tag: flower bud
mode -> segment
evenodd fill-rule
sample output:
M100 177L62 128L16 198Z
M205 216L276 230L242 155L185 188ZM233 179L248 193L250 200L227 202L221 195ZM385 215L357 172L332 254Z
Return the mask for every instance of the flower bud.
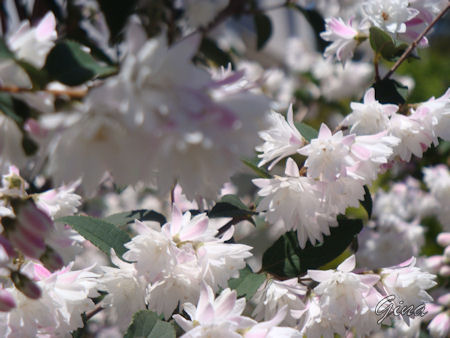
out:
M10 258L12 258L16 257L16 253L12 245L8 239L1 235L0 236L0 264L1 266L3 262L9 261Z
M3 289L0 289L0 312L7 312L16 307L16 304L14 299L12 295L7 291Z
M437 237L437 242L440 246L445 247L450 245L450 232L446 232L444 233L440 233Z
M37 259L44 253L45 249L45 243L43 237L38 237L33 233L19 226L11 232L8 233L9 240L14 246L26 256Z
M11 274L11 279L18 290L22 292L23 294L29 298L34 299L39 299L41 296L41 291L38 285L33 281L26 276L17 271L13 271Z
M64 266L64 262L61 256L54 250L51 247L47 246L45 251L43 255L39 259L48 270L52 271L52 272L60 269Z
M27 200L27 201L16 206L14 209L16 213L17 222L21 225L20 226L34 233L38 236L44 237L53 227L53 223L50 217L43 211L38 208L31 200Z

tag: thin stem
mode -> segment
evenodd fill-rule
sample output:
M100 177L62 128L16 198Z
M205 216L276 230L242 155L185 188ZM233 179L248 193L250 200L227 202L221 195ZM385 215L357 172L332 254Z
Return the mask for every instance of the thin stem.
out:
M105 309L101 306L97 306L95 309L87 313L86 314L86 321L87 321L97 314L98 313Z
M411 44L405 51L402 55L392 67L389 71L384 77L383 80L388 79L398 68L407 58L417 46L420 42L431 29L444 15L450 7L450 3L447 3L446 7L441 11L419 36L416 40L411 43Z
M0 86L0 92L6 92L14 94L27 93L35 93L42 92L50 94L57 96L68 96L72 98L77 99L83 98L87 94L87 90L72 90L74 89L58 90L46 89L37 91L31 88L24 88L13 86Z

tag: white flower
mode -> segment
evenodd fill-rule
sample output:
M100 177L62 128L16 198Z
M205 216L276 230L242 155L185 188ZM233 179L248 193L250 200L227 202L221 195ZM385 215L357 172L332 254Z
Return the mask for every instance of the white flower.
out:
M360 135L373 134L385 131L389 128L389 117L398 111L398 106L390 104L380 104L375 98L375 90L371 87L365 94L363 103L352 102L350 105L352 112L343 120L343 125L351 126L350 132Z
M35 196L35 201L38 207L46 212L50 216L54 219L66 216L73 215L78 211L78 208L81 204L81 196L74 193L75 190L78 183L76 183L70 186L62 186L55 189L52 189L39 194Z
M305 140L296 127L293 120L293 109L291 104L287 114L287 122L281 114L273 112L269 115L270 123L271 124L270 129L263 131L259 133L260 137L264 140L264 144L256 147L256 151L263 152L257 156L262 159L258 165L261 166L269 162L273 161L269 167L269 171L283 158L294 154L304 145Z
M308 169L307 175L309 177L318 179L322 181L334 181L341 176L346 176L345 168L352 164L348 159L350 148L355 139L355 135L343 136L342 130L333 135L330 129L323 123L320 128L318 138L311 140L310 144L298 150L298 153L309 157L305 160L305 165Z
M371 310L371 305L366 302L365 298L373 291L373 287L379 279L379 276L367 274L359 275L351 272L355 267L355 256L353 255L339 265L336 271L330 270L325 271L319 270L308 270L308 275L315 281L319 282L319 285L314 288L314 293L320 297L320 306L324 316L334 323L341 323L350 328L358 324L360 316Z
M262 284L253 297L252 302L256 304L256 306L252 314L255 319L259 321L263 319L268 320L272 318L286 305L288 312L282 323L288 326L295 326L298 320L298 316L297 313L306 308L301 298L306 295L306 287L301 286L298 282L297 278L293 278L285 281L269 280Z
M277 326L282 322L287 313L288 307L284 306L270 320L264 322L260 322L250 328L245 329L244 338L252 338L256 337L261 338L276 338L280 337L287 338L299 338L303 337L300 333L296 328L288 327L281 327Z
M11 165L15 165L21 167L25 164L26 160L26 156L24 151L22 147L22 134L16 123L12 119L5 115L0 110L0 174L7 174L8 169Z
M424 180L438 204L438 207L436 211L439 220L446 231L450 231L450 172L447 166L443 165L439 165L434 167L428 168L424 168L423 172L424 174Z
M450 311L448 310L439 314L432 320L428 326L430 333L433 338L445 337L449 335L450 329Z
M404 161L410 161L412 153L413 154L418 157L422 157L423 153L431 144L433 140L430 132L418 121L406 116L398 114L393 114L390 121L390 134L400 139L401 141L399 145L394 150L394 155L398 155Z
M369 1L365 1L362 5L362 11L365 17L371 21L376 26L391 33L404 33L406 30L406 25L405 23L415 17L420 12L416 9L410 8L408 0L371 0Z
M112 261L118 268L114 268L104 266L100 268L105 272L99 280L99 289L108 292L102 302L107 308L111 316L111 320L118 325L122 332L127 329L135 312L145 309L145 300L147 283L143 277L138 274L133 264L126 263L119 259L113 251L111 257Z
M395 303L403 300L404 304L418 306L423 303L432 301L433 299L425 290L431 288L437 284L434 280L437 277L421 270L415 266L416 260L414 257L405 262L390 268L383 268L380 273L382 286L387 295L396 295Z
M15 296L17 307L11 311L3 315L0 326L0 330L4 337L30 337L39 334L61 336L84 325L80 314L92 310L95 306L90 297L97 297L97 275L87 270L71 271L71 265L53 273L51 273L41 265L31 263L25 267L34 278L42 291L41 298L34 300L26 297L14 288L8 288Z
M352 25L352 20L350 20L346 23L340 18L333 17L325 19L326 27L326 31L321 33L320 36L326 41L332 42L332 44L327 47L324 52L324 57L336 57L336 59L344 64L349 59L353 58L353 53L358 44L357 38L358 32Z
M258 195L263 197L258 206L256 211L266 211L266 217L267 221L273 224L282 219L287 231L296 229L300 245L303 249L309 239L312 244L323 241L323 234L329 235L329 227L335 225L334 215L328 216L325 212L324 204L320 197L320 193L315 186L315 181L308 177L300 177L298 168L295 162L289 157L286 166L285 177L281 177L277 176L273 179L254 179L253 183L260 188Z
M202 282L201 287L200 295L197 307L190 303L183 304L183 309L190 316L190 321L178 314L173 316L178 325L186 331L184 338L191 337L205 337L215 335L218 337L234 337L238 338L242 336L235 330L246 328L255 324L255 321L241 315L245 307L245 298L237 299L236 291L232 291L227 288L215 299L213 291L208 285Z
M45 62L47 54L53 46L57 36L56 29L56 23L55 18L52 12L48 12L36 27L30 28L29 22L23 22L20 28L14 33L8 37L7 42L9 47L17 56L19 58L30 63L36 67L41 68Z

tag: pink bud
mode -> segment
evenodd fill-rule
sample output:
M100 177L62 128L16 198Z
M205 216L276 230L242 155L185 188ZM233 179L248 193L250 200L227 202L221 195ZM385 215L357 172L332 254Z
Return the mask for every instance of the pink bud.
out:
M437 242L440 246L445 247L449 246L450 244L450 232L444 232L446 233L442 233L437 236Z
M444 277L449 277L450 275L450 266L447 265L442 267L441 268L439 272L440 275Z
M28 230L33 232L37 235L43 237L46 233L52 229L53 223L50 217L46 213L41 210L32 202L29 199L25 204L18 206L18 213L16 210L17 220L20 224L20 226L25 228Z
M20 228L16 229L8 234L9 239L14 246L25 255L29 257L38 259L44 253L45 249L45 243L43 237L38 237L33 233L26 229Z
M450 316L449 311L445 311L436 316L430 323L428 327L432 336L435 337L448 337L448 336L450 329Z
M427 258L426 257L425 263L428 270L432 273L437 273L441 267L443 263L443 256L438 255L434 255Z
M41 255L40 260L48 270L52 271L52 272L60 269L64 266L64 262L61 256L54 250L51 247L47 246L46 250L42 256Z
M18 290L22 292L23 294L29 298L34 299L39 299L41 296L41 291L39 287L35 282L31 280L26 276L17 271L13 271L11 274L11 279Z
M6 254L11 258L14 258L16 255L16 253L13 246L8 239L1 235L0 236L0 245L3 249ZM1 251L1 247L0 249Z
M16 304L14 299L12 295L7 291L3 289L0 289L0 312L7 312L16 307Z
M450 293L447 293L443 295L438 298L437 301L438 303L448 307L449 305L450 307Z

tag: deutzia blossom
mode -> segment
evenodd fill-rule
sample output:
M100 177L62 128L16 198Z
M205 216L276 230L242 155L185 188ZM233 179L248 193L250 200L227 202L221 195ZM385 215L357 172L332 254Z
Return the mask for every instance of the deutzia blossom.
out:
M5 115L0 110L0 174L7 174L8 169L11 165L15 165L20 167L24 165L26 161L26 156L22 147L22 134L19 128L16 123L12 119Z
M447 166L443 165L437 165L437 166L428 168L424 168L423 172L424 174L424 180L427 186L431 193L434 197L438 204L437 213L438 218L443 227L445 231L450 231L450 172Z
M30 264L25 268L37 281L37 285L42 289L42 297L37 300L30 299L24 296L14 288L7 288L11 293L15 295L17 307L7 313L0 313L0 333L2 337L35 336L36 333L46 335L64 335L83 326L81 314L94 308L94 302L89 298L97 295L96 289L98 276L87 269L78 271L71 271L71 265L52 273L39 264Z
M411 8L410 9L408 0L372 0L366 1L362 4L362 10L365 17L371 21L374 25L391 33L404 33L406 30L406 22L417 16L419 12L417 9Z
M398 265L390 268L383 268L380 274L381 278L380 282L382 287L387 295L395 295L396 297L395 302L403 301L405 304L417 306L425 302L429 302L433 300L432 298L425 290L431 288L437 284L434 280L436 276L422 271L417 267L415 267L416 261L414 257Z
M334 323L342 323L349 328L359 325L360 317L373 309L376 304L368 304L366 299L373 290L373 286L378 282L380 276L367 274L359 275L351 272L355 267L355 256L353 255L339 265L336 271L330 270L325 271L317 270L308 270L308 275L320 284L314 288L314 293L320 297L320 306L324 316ZM371 328L363 334L368 333L376 327L376 321Z
M328 217L325 213L324 205L320 198L320 193L315 186L315 182L310 177L300 177L298 165L289 157L286 164L285 177L281 177L277 176L272 179L254 179L253 182L261 190L257 194L263 197L258 206L256 211L266 211L266 218L272 224L282 219L287 230L296 229L300 245L303 249L309 239L313 244L317 241L321 242L323 238L323 234L329 235L329 226L333 224L332 217Z
M350 131L351 132L359 135L374 134L385 131L389 128L389 117L398 111L398 106L391 104L380 104L375 98L375 90L371 88L365 93L363 103L353 102L350 105L352 112L343 120L343 125L347 126L351 126Z
M293 119L293 110L292 105L289 108L287 115L287 121L280 113L273 112L269 115L270 123L271 124L270 129L260 132L259 136L266 142L255 149L258 151L263 153L257 156L262 159L258 165L261 166L269 162L273 161L269 167L269 171L283 158L294 154L304 145L305 140L295 125Z
M228 279L232 277L238 277L238 271L245 267L244 259L250 256L250 247L242 244L228 244L224 242L231 238L234 228L232 227L219 238L215 237L219 230L228 220L213 221L204 214L200 214L192 218L189 212L182 214L174 205L172 216L172 221L161 228L148 226L137 221L134 227L138 235L125 245L129 250L124 255L125 259L136 262L135 264L138 274L144 276L149 284L147 299L150 308L169 317L180 301L183 303L196 301L199 295L198 286L202 280L207 281L215 291L219 287L226 287ZM152 265L148 264L148 259L152 259Z
M326 41L333 42L325 49L324 56L327 57L331 57L335 56L337 60L345 64L345 62L353 57L353 52L359 43L357 39L359 32L353 27L352 20L350 20L346 23L340 18L336 18L332 17L325 20L326 24L326 31L321 33L320 36Z
M298 313L305 309L305 305L301 299L306 293L306 288L298 283L297 277L285 281L269 280L262 284L258 290L252 298L252 302L256 304L256 306L252 314L256 320L268 320L276 315L280 309L286 306L288 311L287 315L282 322L286 325L291 326L295 326L298 319Z

